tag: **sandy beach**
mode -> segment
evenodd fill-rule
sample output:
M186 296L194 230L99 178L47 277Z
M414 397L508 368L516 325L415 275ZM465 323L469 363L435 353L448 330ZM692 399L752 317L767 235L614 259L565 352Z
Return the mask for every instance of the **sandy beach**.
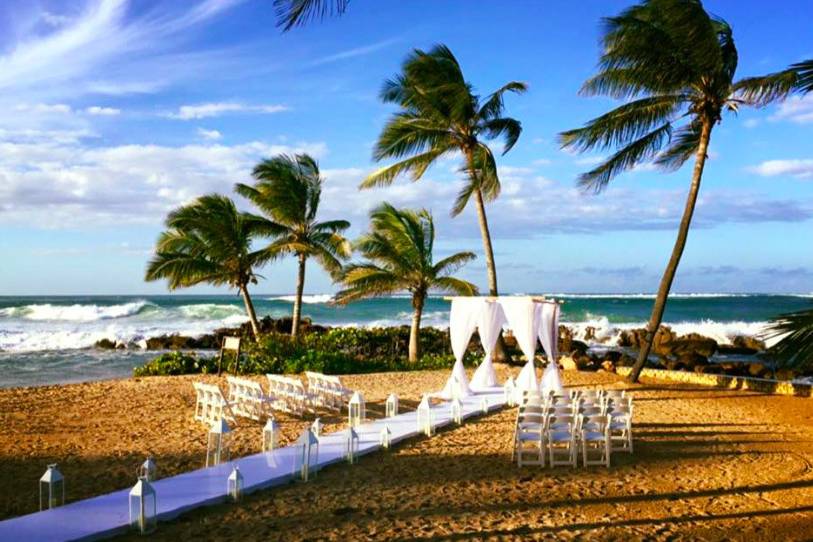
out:
M222 505L195 511L161 526L154 539L279 540L569 539L752 540L770 536L779 540L804 540L813 537L813 406L808 399L647 382L632 387L636 403L636 454L614 454L612 468L518 468L510 460L510 437L515 410L507 410L441 433L431 439L416 439L390 452L365 457L353 468L342 465L326 469L310 484L295 484L249 496L239 505ZM56 461L67 478L69 501L131 486L139 463L147 453L155 455L162 477L203 466L206 428L191 418L195 398L190 384L201 376L136 379L0 391L0 411L3 417L0 512L4 518L36 510L36 481L47 463ZM345 383L366 393L372 416L381 415L386 394L398 389L404 406L413 408L420 392L439 388L447 375L443 371L346 376ZM242 419L234 429L237 456L258 451L260 424ZM614 374L567 372L567 386L624 387L624 383ZM284 441L289 441L309 422L280 414ZM344 418L325 415L326 431L338 429ZM499 366L501 379L508 370Z

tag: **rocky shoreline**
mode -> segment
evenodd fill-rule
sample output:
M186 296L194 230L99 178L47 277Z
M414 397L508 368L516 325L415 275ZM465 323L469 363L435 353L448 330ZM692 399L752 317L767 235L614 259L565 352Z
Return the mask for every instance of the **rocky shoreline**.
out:
M711 374L792 380L802 374L786 369L774 370L769 361L763 358L766 348L765 343L755 337L743 336L733 337L730 344L721 344L711 338L695 333L680 336L667 326L661 326L655 337L649 367ZM605 371L614 372L616 367L631 367L635 360L634 356L644 339L646 331L642 328L622 331L616 342L603 346L607 341L597 337L595 328L587 327L577 339L572 328L562 324L560 328L560 352L569 355L566 361L573 364L576 369L586 371ZM169 334L144 339L130 344L103 339L95 344L96 349L120 349L137 348L149 350L218 350L224 336L250 337L250 329L248 323L236 328L222 328L198 337ZM275 319L266 316L260 322L261 332L266 333L288 333L291 327L291 317ZM302 330L321 334L331 327L315 325L308 319L302 320ZM735 361L712 359L716 356L732 356L742 358ZM515 346L514 339L509 334L505 340L510 348Z

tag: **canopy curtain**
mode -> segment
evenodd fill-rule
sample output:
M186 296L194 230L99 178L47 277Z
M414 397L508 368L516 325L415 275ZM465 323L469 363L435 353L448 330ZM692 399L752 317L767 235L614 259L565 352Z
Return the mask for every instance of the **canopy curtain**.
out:
M537 338L539 334L539 326L540 314L533 299L520 297L516 298L507 297L498 299L504 312L508 325L517 341L518 345L528 361L521 370L517 378L516 384L518 392L527 391L537 391L539 388L534 365L534 360Z
M539 304L538 308L540 316L539 339L548 358L549 362L543 373L541 383L541 388L544 392L552 390L558 393L563 391L562 381L557 362L558 354L558 334L560 307L558 303L547 302Z
M450 338L452 350L455 357L455 362L450 376L444 388L439 395L447 399L460 398L472 395L468 380L463 363L463 359L469 342L477 324L477 319L485 300L473 297L471 298L453 298L451 303L450 316Z
M475 371L471 381L471 387L476 390L499 386L492 360L492 354L501 330L506 321L505 314L502 307L499 303L486 300L479 311L477 322L477 328L485 354L484 359Z

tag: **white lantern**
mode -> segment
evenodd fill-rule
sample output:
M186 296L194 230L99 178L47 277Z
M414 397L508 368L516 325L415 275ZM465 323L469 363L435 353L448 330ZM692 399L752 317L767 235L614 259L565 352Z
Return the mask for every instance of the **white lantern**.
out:
M321 437L323 426L322 422L321 422L320 418L317 417L314 421L311 426L311 430L317 438Z
M40 503L40 510L54 508L63 505L65 500L65 484L64 477L57 468L57 464L49 464L46 471L40 479L39 485Z
M359 448L359 436L352 426L345 431L344 438L344 454L349 464L355 463Z
M150 483L144 478L140 478L131 490L129 494L129 501L130 523L131 527L137 530L142 534L147 534L153 532L157 526L157 503L156 492Z
M294 475L298 469L302 481L308 482L312 468L315 471L318 465L319 441L309 428L304 431L296 442L297 450L294 465Z
M423 433L427 436L432 436L434 433L433 414L429 404L428 396L424 395L417 409L417 430Z
M144 478L149 482L156 481L157 468L156 464L150 455L142 464L139 469L138 478Z
M349 427L356 427L360 425L364 422L366 416L364 399L360 393L357 391L353 393L348 405Z
M239 501L242 497L244 485L244 479L242 474L240 471L238 466L234 466L227 480L227 493L231 499L235 502Z
M389 449L391 445L391 431L388 424L385 424L380 433L379 443L381 447L385 449Z
M386 413L386 417L392 417L398 415L399 407L399 400L397 394L392 393L387 397L385 405Z
M458 425L462 424L462 414L463 406L461 402L457 397L451 401L450 407L452 420Z
M504 394L504 400L508 406L515 406L515 402L516 386L513 377L509 377L506 381L503 388Z
M213 423L208 434L206 465L207 467L217 465L230 459L230 449L231 431L225 420L221 418Z
M262 438L262 448L263 452L267 452L272 451L278 447L279 443L279 427L273 416L270 416L267 421L263 429Z
M488 414L489 410L489 407L487 398L483 397L482 396L480 403L480 405L481 411L483 415Z

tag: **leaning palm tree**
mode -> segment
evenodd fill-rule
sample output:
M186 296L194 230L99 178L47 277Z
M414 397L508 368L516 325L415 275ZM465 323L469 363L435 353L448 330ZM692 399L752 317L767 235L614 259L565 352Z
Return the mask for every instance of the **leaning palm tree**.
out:
M672 254L662 278L638 358L629 376L630 381L636 381L648 357L655 334L660 325L673 279L685 246L699 190L712 130L721 121L724 110L736 111L740 105L766 105L771 95L758 100L753 98L755 90L766 84L756 82L757 78L735 82L734 77L737 65L737 53L730 26L723 20L709 15L699 0L645 0L616 16L604 19L603 52L599 64L600 72L583 84L582 93L628 100L625 104L589 122L584 127L560 133L561 146L581 151L615 148L615 152L604 162L580 176L581 186L598 192L603 190L614 177L642 162L649 161L666 170L676 170L694 155L695 162L689 191Z
M242 296L255 340L259 335L259 324L248 290L248 285L257 283L256 268L268 262L273 256L266 250L252 250L252 242L261 237L273 235L276 228L265 218L238 211L232 199L219 195L206 195L171 212L166 219L167 230L159 235L153 258L148 263L145 280L152 281L166 278L170 290L204 283L218 286L226 285L238 290Z
M415 181L419 180L431 165L444 156L459 154L463 157L462 171L466 180L452 208L452 217L460 214L472 199L475 205L484 249L490 296L498 295L497 275L485 203L498 197L500 190L495 158L485 141L501 137L504 141L503 154L511 150L521 134L521 122L504 115L504 97L507 92L522 93L528 88L523 82L511 81L483 99L473 93L472 86L465 79L460 65L450 50L444 45L437 45L428 52L415 50L403 62L402 73L385 82L379 97L385 102L397 104L400 110L392 116L383 129L374 148L373 158L377 161L394 158L399 161L374 172L362 182L361 188L390 185L399 175L408 174ZM499 354L504 355L500 347Z
M426 297L430 291L446 292L461 295L475 295L478 289L471 283L449 275L474 258L475 254L468 252L459 252L434 263L433 250L435 233L432 215L426 210L397 209L386 202L371 212L371 231L356 241L355 246L369 262L350 264L345 268L340 281L347 287L335 295L335 302L344 304L360 299L386 295L407 290L412 296L413 315L409 343L409 362L416 362L419 358L419 336L422 314Z
M234 190L256 205L269 219L274 228L275 238L266 250L273 256L292 254L298 259L298 274L292 321L291 335L297 338L299 331L307 260L312 257L329 273L334 274L341 269L342 261L350 256L350 243L341 233L351 225L345 220L317 221L316 217L321 197L322 180L317 162L307 154L292 156L282 155L263 161L254 168L253 173L257 183L253 186L237 183Z

